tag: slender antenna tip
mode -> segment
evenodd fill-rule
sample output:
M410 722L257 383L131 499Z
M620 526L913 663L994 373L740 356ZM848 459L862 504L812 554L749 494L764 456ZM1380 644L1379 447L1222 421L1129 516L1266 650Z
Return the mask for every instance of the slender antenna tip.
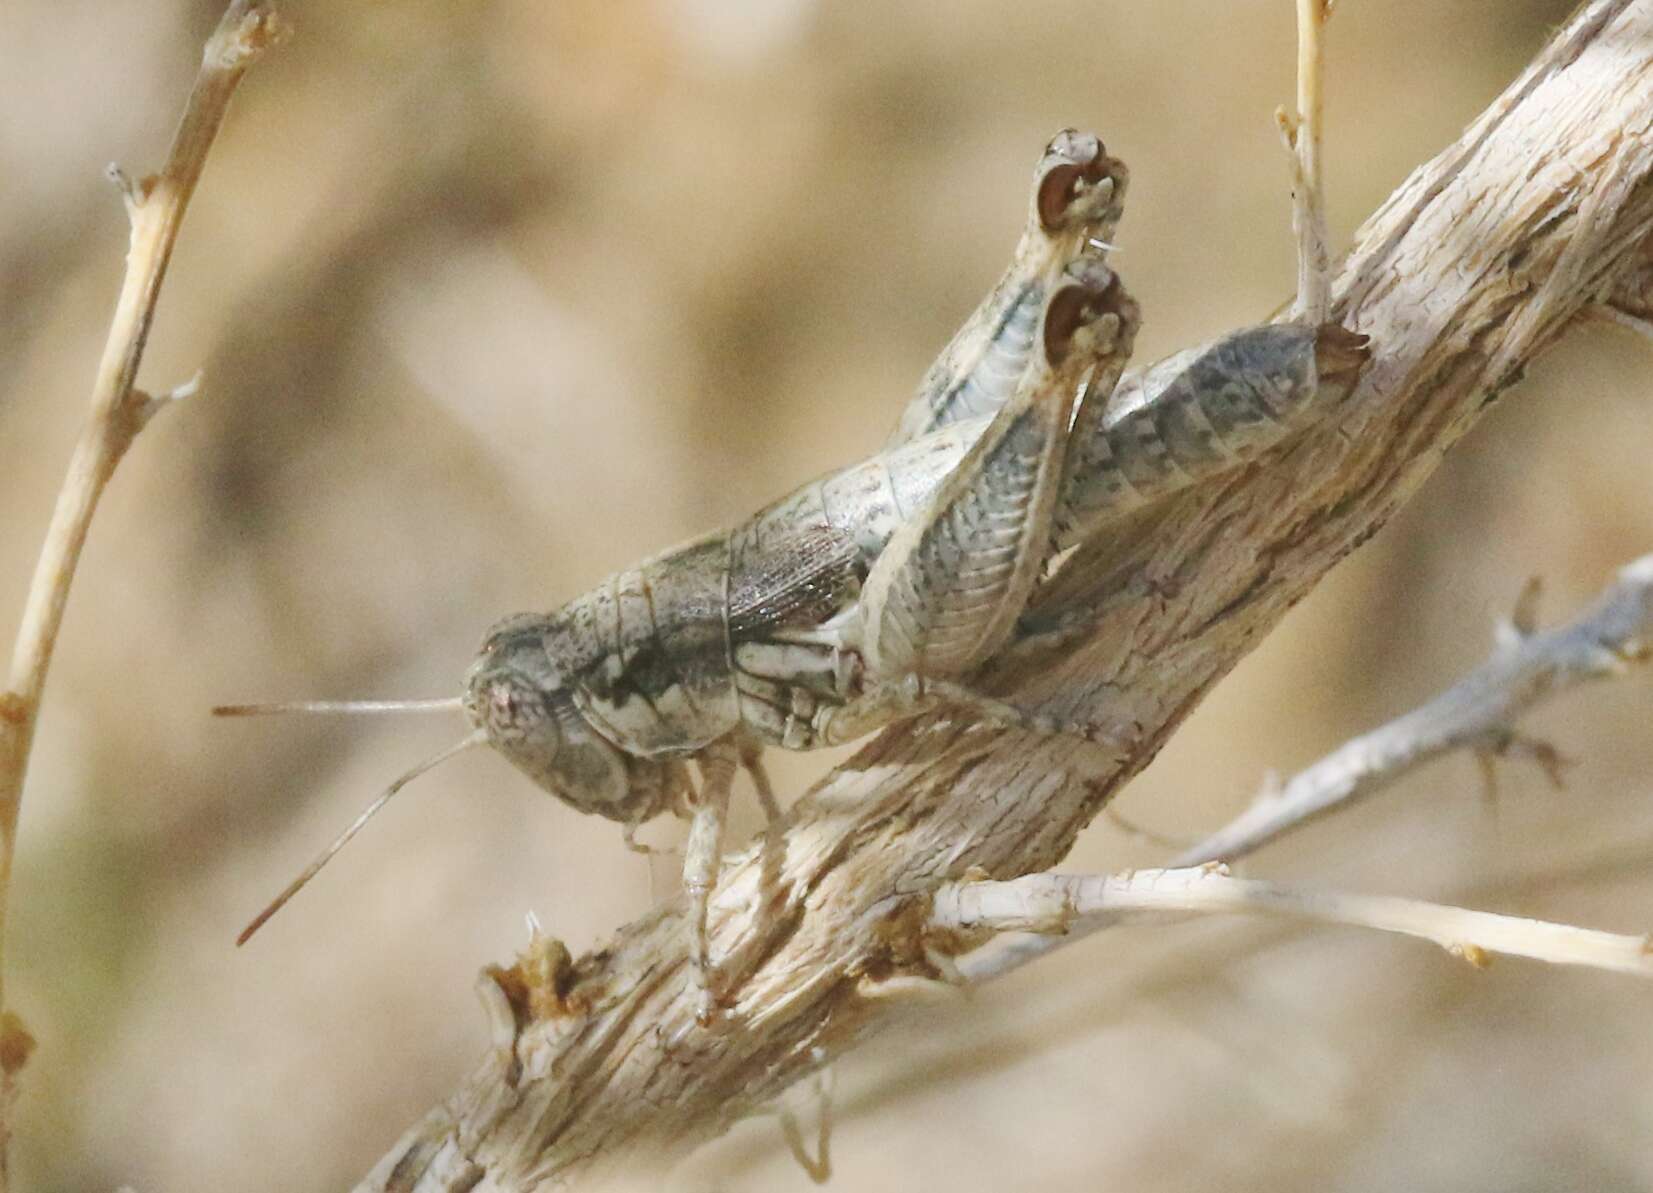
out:
M236 938L236 946L240 947L320 871L365 825L386 803L409 783L443 762L468 749L486 743L486 736L478 730L414 766L395 779L358 815L356 819L259 913Z

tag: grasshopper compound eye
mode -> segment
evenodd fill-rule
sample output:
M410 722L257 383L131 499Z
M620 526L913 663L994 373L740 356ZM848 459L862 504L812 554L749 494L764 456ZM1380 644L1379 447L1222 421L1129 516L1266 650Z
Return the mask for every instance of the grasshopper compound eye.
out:
M464 709L472 724L491 744L508 747L538 740L548 753L554 753L560 734L556 720L547 704L543 691L527 678L508 668L497 668L478 671L470 680L463 702Z

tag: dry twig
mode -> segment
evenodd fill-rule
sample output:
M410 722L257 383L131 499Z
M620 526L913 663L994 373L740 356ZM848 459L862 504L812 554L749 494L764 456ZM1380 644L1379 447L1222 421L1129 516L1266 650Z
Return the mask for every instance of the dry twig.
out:
M1292 224L1297 243L1297 292L1291 309L1293 318L1312 323L1324 322L1330 306L1330 266L1321 163L1324 99L1324 33L1332 8L1330 0L1296 0L1297 36L1297 91L1295 115L1277 109L1276 119L1292 159Z
M98 501L112 473L137 433L164 404L193 393L199 378L156 398L134 388L160 290L181 222L236 87L247 69L284 31L279 19L261 0L233 0L204 48L202 64L161 173L135 180L113 165L109 173L121 191L131 225L126 272L94 384L88 420L76 444L27 596L6 690L0 693L0 977L3 973L3 944L22 791L46 678L73 578ZM15 1076L28 1052L21 1024L8 1012L0 1047L0 1190L4 1190L8 1111L15 1092Z
M973 941L984 935L1032 934L1060 945L1122 922L1220 912L1260 913L1393 932L1431 941L1483 969L1493 953L1520 956L1555 964L1577 965L1653 978L1653 957L1647 935L1629 936L1394 897L1313 891L1267 882L1233 878L1219 864L1184 868L1144 870L1118 876L1033 875L1007 882L956 882L937 889L928 925L938 948L949 952L961 933ZM1050 951L1011 936L1001 948L989 941L953 961L960 980L975 984L999 977Z
M1501 752L1524 740L1515 736L1514 721L1533 706L1578 684L1623 675L1631 662L1645 660L1653 643L1653 554L1627 564L1595 605L1571 623L1546 632L1533 633L1529 612L1519 611L1501 630L1497 647L1486 663L1428 702L1377 729L1353 739L1280 785L1264 791L1241 815L1168 863L1178 867L1239 859L1309 821L1380 790L1411 769L1461 747Z

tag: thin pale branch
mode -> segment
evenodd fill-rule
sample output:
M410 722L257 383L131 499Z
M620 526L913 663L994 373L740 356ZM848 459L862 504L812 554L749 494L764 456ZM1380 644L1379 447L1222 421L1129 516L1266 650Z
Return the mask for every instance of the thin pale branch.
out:
M1212 913L1257 913L1404 934L1433 942L1478 967L1485 968L1493 954L1518 956L1555 964L1584 966L1653 979L1653 956L1648 935L1630 936L1401 898L1306 890L1293 886L1231 877L1221 865L1139 871L1115 876L1034 875L1010 881L950 883L936 890L927 930L944 953L960 941L1007 933L1043 935L1060 945L1123 922ZM980 943L954 961L960 980L976 984L1004 975L1051 950L1020 949Z
M1528 582L1509 619L1497 626L1495 652L1486 663L1419 708L1350 741L1282 783L1272 778L1246 811L1199 843L1183 847L1168 865L1179 868L1240 859L1300 827L1380 791L1416 767L1457 749L1474 749L1482 762L1489 792L1493 789L1495 756L1528 756L1558 785L1562 761L1551 746L1520 736L1513 727L1519 716L1546 699L1587 681L1620 677L1648 657L1653 633L1653 554L1621 567L1612 586L1576 621L1547 632L1536 632L1537 582ZM1009 972L1071 942L1071 938L1036 933L998 946L994 957L973 963ZM1075 936L1085 935L1099 924L1075 927Z
M1292 308L1293 318L1312 323L1324 322L1330 307L1330 264L1321 161L1324 102L1324 32L1332 10L1328 0L1296 0L1297 46L1297 89L1295 117L1277 110L1276 117L1292 158L1292 224L1297 243L1297 292Z
M116 166L110 172L122 194L131 225L126 272L94 383L89 416L74 450L31 583L13 652L7 687L0 695L0 977L3 973L3 940L22 791L48 670L59 633L70 588L99 498L133 437L161 406L194 391L194 381L158 399L136 390L135 381L178 230L236 86L248 68L285 30L269 6L256 0L234 0L205 45L202 64L161 173L134 181ZM4 1189L6 1121L16 1068L4 1067L5 1091L0 1097L0 1189Z
M1653 554L1625 565L1598 601L1575 621L1545 632L1532 633L1529 612L1519 612L1501 629L1499 646L1484 664L1423 705L1347 743L1290 778L1284 785L1266 789L1243 813L1204 840L1178 854L1169 865L1184 866L1243 857L1312 820L1384 788L1410 770L1451 751L1466 748L1499 752L1523 740L1515 736L1516 719L1538 704L1583 682L1625 675L1631 663L1646 660L1653 645Z
M1341 559L1370 536L1422 485L1444 453L1528 364L1610 288L1653 223L1653 0L1592 0L1462 138L1419 169L1364 226L1333 285L1332 317L1373 339L1374 363L1342 410L1256 466L1168 501L1141 524L1080 548L1038 596L1027 625L1063 627L1056 646L1031 638L976 681L996 695L1063 722L1094 721L1100 745L971 726L940 713L887 730L792 808L780 828L726 866L711 900L712 953L731 994L724 1018L709 1029L695 1023L681 900L624 927L601 949L538 979L519 966L496 975L514 1041L500 1040L462 1085L390 1150L359 1187L417 1193L485 1187L505 1191L596 1180L608 1169L664 1167L899 1017L907 995L937 988L944 975L924 937L930 892L977 869L995 881L1052 868L1102 806L1149 761L1207 691Z

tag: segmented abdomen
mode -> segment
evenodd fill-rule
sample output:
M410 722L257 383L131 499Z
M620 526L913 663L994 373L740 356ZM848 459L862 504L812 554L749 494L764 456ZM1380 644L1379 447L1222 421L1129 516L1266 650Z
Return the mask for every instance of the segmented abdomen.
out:
M1360 340L1346 332L1280 324L1246 329L1171 358L1144 373L1127 377L1105 403L1086 403L1076 426L1055 521L1058 546L1064 547L1089 537L1105 524L1201 480L1251 460L1303 425L1317 398L1340 399L1353 375L1322 378L1318 358L1322 334Z

